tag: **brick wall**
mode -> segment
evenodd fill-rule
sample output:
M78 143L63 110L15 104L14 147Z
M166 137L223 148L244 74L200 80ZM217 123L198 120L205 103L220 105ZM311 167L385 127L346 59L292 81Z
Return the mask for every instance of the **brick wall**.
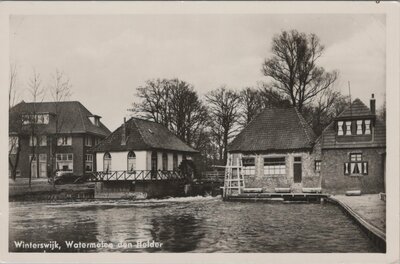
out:
M385 152L385 148L364 148L362 149L332 149L328 150L324 149L322 151L322 162L321 166L322 184L323 190L329 193L336 194L343 194L349 190L360 190L364 193L378 193L384 190L384 179L382 154ZM349 154L354 152L362 153L362 160L368 162L368 175L354 176L344 175L344 163L349 161Z
M314 167L316 157L314 153L306 152L292 152L288 153L269 153L245 154L247 155L239 154L233 154L234 164L236 164L236 160L242 155L248 157L255 157L255 176L245 176L245 188L263 188L263 192L275 192L275 188L292 188L296 192L301 192L301 188L315 188L320 187L320 174L315 172ZM271 176L264 175L264 157L285 157L285 164L286 166L285 175ZM293 171L294 159L296 157L301 157L302 163L302 183L294 183L294 175Z

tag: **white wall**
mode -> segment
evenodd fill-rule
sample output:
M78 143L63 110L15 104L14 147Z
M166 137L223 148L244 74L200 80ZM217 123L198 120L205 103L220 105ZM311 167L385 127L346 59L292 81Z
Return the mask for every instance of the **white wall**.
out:
M114 171L123 171L127 170L127 159L128 151L122 151L120 152L110 152L111 158L111 170ZM136 170L146 170L146 151L135 151L136 159ZM104 152L98 152L100 153L96 153L97 171L103 171L103 162Z

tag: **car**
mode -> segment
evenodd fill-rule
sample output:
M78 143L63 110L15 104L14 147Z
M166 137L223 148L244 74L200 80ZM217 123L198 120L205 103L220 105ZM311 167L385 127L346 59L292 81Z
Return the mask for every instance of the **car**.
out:
M85 177L75 175L70 171L57 171L55 174L54 179L53 178L49 178L49 183L53 183L53 179L55 182L54 183L57 184L77 183L81 183L85 181L83 178Z

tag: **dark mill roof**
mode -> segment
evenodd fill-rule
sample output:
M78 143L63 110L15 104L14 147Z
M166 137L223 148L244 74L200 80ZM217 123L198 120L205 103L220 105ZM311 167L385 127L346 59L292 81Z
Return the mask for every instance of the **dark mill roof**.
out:
M343 112L338 115L338 118L351 117L367 116L371 116L373 115L369 108L359 99L357 98L352 102L351 106L346 108Z
M93 151L116 151L139 150L150 150L154 149L161 150L167 150L194 153L199 151L192 148L182 141L164 126L160 124L150 121L137 118L132 118L125 123L126 139L126 144L121 144L123 136L123 124L102 141L95 147L94 146Z
M266 152L284 150L309 149L313 146L316 137L311 128L296 108L290 107L292 108L270 108L266 109L256 116L236 137L229 146L228 150L231 152Z
M34 112L38 113L45 113L54 114L59 113L59 129L58 133L89 133L104 136L108 136L111 132L103 123L99 121L99 126L94 125L89 119L89 117L94 115L78 101L64 101L58 103L58 107L54 102L45 102L31 103L21 102L9 110L9 130L11 133L18 132L18 124L13 121L20 115L25 114L29 114ZM55 122L51 122L51 117L48 125L37 125L41 133L56 133L56 127Z

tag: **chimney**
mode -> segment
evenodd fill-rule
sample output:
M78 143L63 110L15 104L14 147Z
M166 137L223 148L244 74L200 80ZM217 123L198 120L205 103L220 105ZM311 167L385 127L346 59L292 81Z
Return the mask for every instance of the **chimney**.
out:
M374 96L374 94L371 95L370 104L370 110L373 115L377 114L376 113L376 102Z
M124 121L122 127L122 132L121 141L121 145L126 145L126 117L124 117Z

